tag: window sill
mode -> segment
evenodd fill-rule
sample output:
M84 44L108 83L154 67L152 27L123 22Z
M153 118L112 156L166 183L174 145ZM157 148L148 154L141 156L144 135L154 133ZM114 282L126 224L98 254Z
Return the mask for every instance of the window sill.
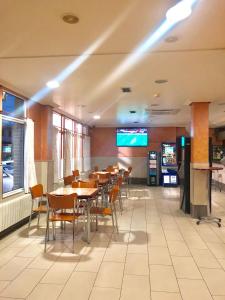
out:
M2 198L4 199L8 199L7 200L12 198L13 199L16 197L23 195L25 195L24 189L22 188L14 191L13 191L3 194Z

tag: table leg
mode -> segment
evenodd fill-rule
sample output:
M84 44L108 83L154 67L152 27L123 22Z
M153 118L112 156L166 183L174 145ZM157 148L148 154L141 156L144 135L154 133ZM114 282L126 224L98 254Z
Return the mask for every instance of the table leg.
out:
M90 243L90 233L91 229L90 226L91 228L90 213L90 205L91 207L90 201L87 201L87 243Z

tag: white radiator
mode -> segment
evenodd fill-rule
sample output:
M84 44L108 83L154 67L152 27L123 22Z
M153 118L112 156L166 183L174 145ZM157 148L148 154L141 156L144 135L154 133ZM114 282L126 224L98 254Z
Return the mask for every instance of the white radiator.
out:
M10 199L5 199L1 200L0 205L0 232L15 224L30 215L31 203L31 196L28 194L24 194L16 196L16 195L12 198L11 196Z

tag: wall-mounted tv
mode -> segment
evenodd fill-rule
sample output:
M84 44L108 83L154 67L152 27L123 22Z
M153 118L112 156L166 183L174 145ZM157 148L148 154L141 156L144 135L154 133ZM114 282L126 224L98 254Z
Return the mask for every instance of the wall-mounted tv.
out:
M148 146L148 132L147 128L117 128L116 135L116 146L119 147L144 147Z

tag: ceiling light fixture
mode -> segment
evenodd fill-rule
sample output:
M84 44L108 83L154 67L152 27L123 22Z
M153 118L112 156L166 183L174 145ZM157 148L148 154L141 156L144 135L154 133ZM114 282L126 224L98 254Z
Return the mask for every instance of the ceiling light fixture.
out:
M71 24L75 24L79 22L79 18L76 16L70 13L71 14L65 14L62 18L62 20L66 23Z
M159 80L155 80L155 83L159 84L163 84L168 82L168 80L164 79L157 79Z
M50 80L52 81L48 81L46 84L50 89L54 89L59 87L60 85L60 83L59 82L55 80Z
M195 0L183 0L181 1L169 9L166 14L167 21L173 24L181 21L187 18L191 15L192 11L192 5L197 1Z
M152 96L154 96L154 98L159 98L160 97L160 93L156 93Z
M92 117L96 120L100 119L101 118L100 115L95 115Z
M135 110L131 110L130 112L131 114L135 114L137 112Z
M137 124L140 122L136 121L132 123Z
M166 38L165 41L165 42L169 43L173 43L178 41L178 37L174 36L170 36Z

